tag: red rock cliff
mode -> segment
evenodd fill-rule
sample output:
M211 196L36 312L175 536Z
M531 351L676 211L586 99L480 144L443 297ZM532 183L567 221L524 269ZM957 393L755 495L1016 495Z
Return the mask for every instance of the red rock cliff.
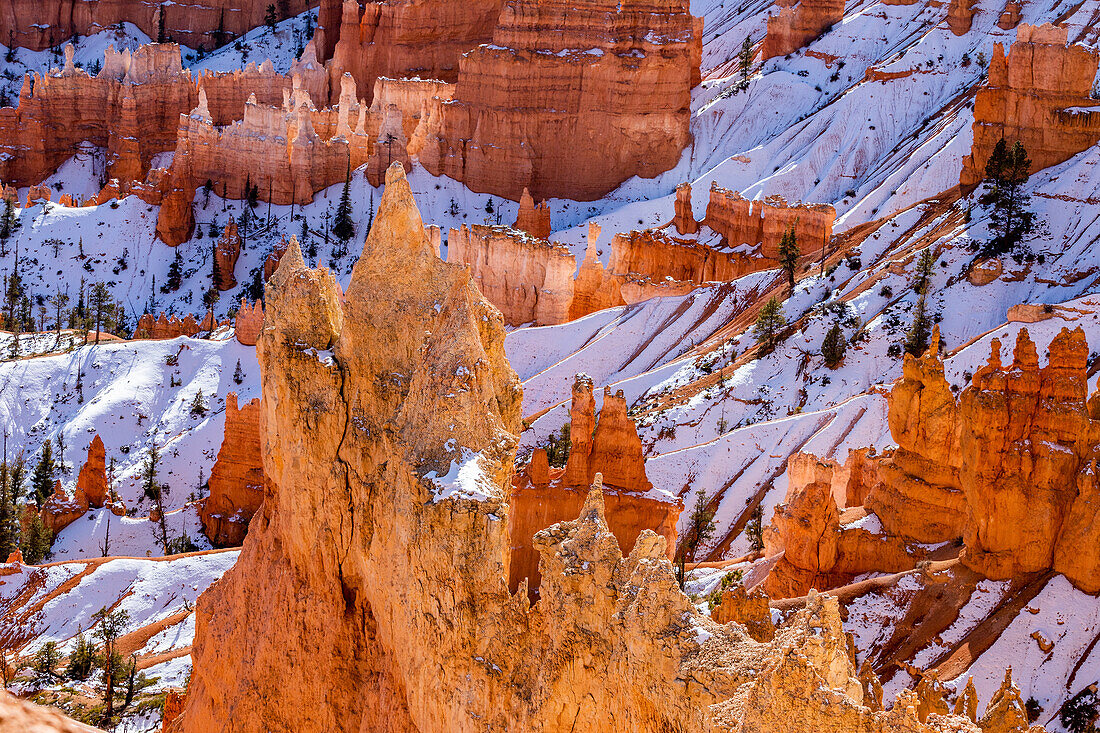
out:
M87 458L79 473L77 481L77 493L85 496L90 506L98 508L103 507L108 499L106 473L105 448L100 437L96 434L88 447Z
M776 5L779 11L768 18L766 35L762 44L761 54L764 60L792 53L808 45L842 19L844 14L844 0L777 0Z
M972 152L964 160L961 182L964 186L977 185L984 177L985 165L997 142L1003 137L1010 145L1020 140L1032 162L1031 173L1062 162L1100 142L1100 103L1090 97L1100 57L1097 51L1077 44L1067 46L1068 30L1049 25L1037 27L1024 24L1018 27L1017 38L1006 59L1002 46L996 45L992 54L987 82L979 89L975 97Z
M122 22L133 23L151 38L157 38L162 14L165 34L168 39L196 48L201 45L211 51L217 44L219 27L229 40L263 24L269 3L264 0L201 0L185 3L157 3L122 0L107 2L83 3L76 0L52 0L44 4L21 0L11 0L0 12L0 36L6 44L10 37L17 46L41 50L60 44L77 34L90 35ZM285 4L287 16L299 15L311 6L306 0L288 0Z
M475 190L519 200L525 187L537 199L560 197L582 200L598 199L635 174L650 178L676 165L689 140L690 91L697 76L696 25L684 0L582 0L507 0L491 44L478 46L461 58L454 99L442 105L433 135L420 153L421 162L433 175L448 175Z
M259 399L254 399L238 408L237 394L230 392L226 398L224 439L209 478L209 495L204 499L200 515L204 532L214 545L220 547L241 545L250 521L262 502L264 495L264 478L261 443L260 408Z

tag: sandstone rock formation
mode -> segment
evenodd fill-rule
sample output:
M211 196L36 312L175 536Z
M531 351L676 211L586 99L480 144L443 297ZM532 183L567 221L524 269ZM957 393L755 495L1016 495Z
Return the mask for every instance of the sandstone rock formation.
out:
M213 254L217 276L215 285L219 291L226 291L237 286L237 281L234 274L235 266L240 254L241 246L241 238L238 231L236 222L231 219L214 245L214 250Z
M978 91L975 100L972 151L964 160L961 182L964 186L976 186L984 177L986 163L997 142L1003 138L1010 144L1020 140L1032 162L1031 173L1062 162L1100 142L1100 107L1091 94L1100 54L1079 44L1067 45L1068 29L1047 25L1037 27L1021 24L1006 59L1002 45L996 45L990 61L988 80Z
M734 623L722 627L700 613L679 590L661 537L644 531L626 559L608 528L600 483L589 492L579 518L539 532L535 541L542 563L541 599L532 607L523 593L508 593L508 485L520 417L520 387L503 354L503 319L478 295L465 271L437 260L399 166L388 173L386 193L342 304L331 273L306 269L297 246L289 248L267 292L267 324L257 346L263 377L264 465L270 480L237 564L198 599L191 688L175 731L217 731L229 721L238 729L439 731L692 730L766 730L782 720L792 731L843 730L858 733L977 731L963 719L933 716L923 725L905 704L885 713L865 709L835 601L813 597L767 645L754 642Z
M865 505L879 517L888 534L923 543L937 543L961 537L966 517L966 499L961 489L959 439L960 428L955 396L945 378L939 352L939 330L935 328L928 351L920 358L905 355L902 379L894 385L889 396L889 428L899 448L879 463L879 482L871 492Z
M245 101L252 93L266 103L275 103L292 84L291 78L275 74L269 61L258 68L252 63L243 71L216 74L208 72L196 80L182 66L179 47L174 44L148 44L132 52L107 49L101 71L94 77L73 65L73 48L67 45L64 68L25 77L17 108L0 108L0 180L22 186L37 184L88 142L108 149L108 176L119 179L123 193L128 193L132 184L145 180L152 156L175 148L180 115L189 113L198 103L200 88L207 96L213 121L223 125L238 117ZM151 203L159 203L159 192Z
M870 572L897 572L912 568L920 557L919 550L907 548L904 542L883 532L864 510L856 509L840 515L833 493L833 464L820 461L812 455L797 453L789 459L787 472L789 484L785 501L776 507L771 525L764 529L765 556L783 555L770 571L763 587L771 598L804 596L811 588L822 590L846 584L858 575Z
M248 346L255 346L263 327L264 321L263 302L258 300L250 306L246 300L242 300L234 321L234 334L239 343Z
M776 629L773 621L768 597L759 587L747 593L743 585L737 584L733 588L722 591L720 604L713 609L712 618L719 623L728 623L732 621L745 626L750 636L757 641L762 642L770 641L774 638Z
M632 176L652 177L674 166L691 138L688 126L691 90L699 75L701 25L692 18L685 0L586 0L580 4L563 0L512 0L505 4L490 44L477 46L461 57L454 99L440 107L432 132L419 154L421 163L432 174L449 176L476 190L519 200L525 187L537 199L560 197L587 201L601 197Z
M467 264L481 293L502 312L508 325L516 326L528 323L547 325L569 321L569 309L573 299L575 260L567 247L530 236L524 232L499 226L464 225L459 229L450 229L447 253L448 262Z
M131 0L108 3L82 3L75 0L59 0L45 4L17 0L7 5L0 15L0 36L6 44L11 40L18 46L41 51L57 45L76 35L90 35L122 22L128 22L138 27L149 37L157 39L162 17L165 37L195 48L202 46L209 50L222 43L263 24L268 4L255 0L202 0L186 3L144 3ZM304 0L287 0L283 6L286 17L300 14L311 6Z
M193 315L189 314L182 319L175 316L167 317L162 313L155 320L151 314L144 314L139 318L132 339L150 339L159 340L175 338L181 336L195 336L202 330Z
M60 481L56 481L53 492L42 505L40 514L44 526L52 532L54 536L74 521L80 518L88 510L88 500L79 489L70 497L63 489Z
M460 4L441 0L403 0L399 2L369 3L363 8L350 0L322 0L319 21L323 29L319 55L322 60L332 59L328 66L332 80L338 79L345 73L350 73L361 88L370 89L376 78L418 77L455 82L458 76L459 59L468 51L491 40L504 0L469 0Z
M948 26L955 36L963 36L971 30L973 19L976 9L974 0L952 0L949 4L947 19Z
M108 491L106 473L105 448L101 439L97 433L88 446L87 458L78 475L76 493L85 497L90 506L98 508L103 507L108 499Z
M670 560L676 548L676 523L683 508L682 502L673 494L654 490L645 473L642 444L621 392L614 394L605 387L602 408L597 422L592 379L581 373L574 380L570 416L570 451L565 468L550 468L544 448L536 450L524 471L517 473L512 482L510 524L511 548L509 587L514 593L524 581L534 599L540 584L539 556L532 539L539 531L576 515L584 503L588 488L600 474L608 524L624 554L629 554L643 531L651 530L665 538Z
M792 53L810 44L843 18L844 10L844 0L776 0L778 13L769 17L767 21L767 30L761 49L763 60Z
M261 443L260 408L259 399L254 399L239 408L237 394L230 391L226 397L224 438L208 481L209 495L204 499L200 514L204 533L216 547L237 546L242 544L250 521L264 499L264 474Z
M537 205L526 187L520 198L520 205L513 228L523 231L538 239L545 239L549 237L552 231L549 205L544 201Z
M0 733L101 733L100 729L90 727L72 720L54 709L40 706L18 699L5 690L0 690Z
M272 250L265 259L263 267L263 276L265 283L271 279L278 267L282 257L288 249L289 244L285 239L281 239L278 243L273 246ZM296 237L292 235L291 242L297 244Z

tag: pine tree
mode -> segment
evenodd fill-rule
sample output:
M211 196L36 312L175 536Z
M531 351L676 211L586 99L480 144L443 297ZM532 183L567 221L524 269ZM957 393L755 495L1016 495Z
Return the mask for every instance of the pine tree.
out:
M43 444L40 459L32 473L31 485L36 505L40 508L53 492L54 480L56 469L53 458L52 443L48 440Z
M78 632L73 651L70 655L64 675L71 679L82 681L88 679L97 660L94 647L86 639L81 628Z
M244 376L241 365L240 361L238 358L236 365L232 378L235 384L239 385L242 384Z
M931 334L931 320L927 314L926 303L926 293L922 292L919 297L911 326L907 334L904 348L905 352L915 357L920 357L928 347L929 338Z
M58 472L63 476L68 476L71 470L70 466L65 462L64 457L66 446L63 431L59 431L55 437L56 447L54 454L54 461ZM81 374L78 371L78 376Z
M354 225L352 219L352 210L350 194L350 167L349 167L346 179L336 213L332 229L332 233L339 239L346 242L352 238L355 234Z
M754 326L754 336L760 347L760 355L768 355L777 345L780 331L787 323L778 298L773 296L765 305L761 311Z
M825 365L830 369L836 369L843 361L846 349L846 341L839 324L834 323L824 338L822 345L821 352Z
M930 247L922 251L917 263L917 267L916 278L914 284L914 291L918 293L924 293L929 286L931 281L931 277L935 268L935 257Z
M20 529L15 489L10 480L11 473L5 450L4 460L0 464L0 556L6 558L19 547L19 529Z
M2 216L0 216L0 242L7 242L13 232L15 221L13 201L9 198L4 200L4 210ZM0 252L0 256L4 256L7 252Z
M181 285L182 279L182 258L178 247L176 247L173 259L168 272L168 280L162 292L174 292L178 290Z
M158 515L158 520L160 535L159 540L165 555L170 554L170 543L167 527L165 499L170 491L167 486L159 482L158 478L159 450L154 439L151 444L142 467L142 484L144 496L155 502Z
M681 538L676 554L676 571L677 579L682 590L686 575L686 562L694 561L697 550L709 540L715 529L714 510L709 507L709 501L704 490L700 488L696 493L696 500L689 517L687 528Z
M158 6L157 43L165 43L167 40L165 14L165 7L163 3Z
M1031 162L1024 147L1018 140L1010 150L1006 141L1002 138L997 143L987 163L985 171L985 191L979 200L982 205L990 206L990 229L994 237L983 245L981 252L982 256L996 256L1016 250L1035 229L1035 213L1029 210L1030 198L1024 188L1029 176Z
M779 248L779 260L781 267L786 274L790 291L793 294L795 283L795 277L798 261L801 255L801 252L798 246L794 228L791 227L786 230L782 236Z
M202 391L200 388L195 394L190 406L190 414L192 418L202 417L206 415L208 408Z
M41 681L51 681L58 676L55 670L61 664L61 654L55 641L47 641L36 653L34 659L33 668Z
M102 608L92 616L95 626L94 635L103 643L103 653L100 658L104 688L104 714L101 722L108 725L113 723L115 686L120 682L123 665L122 660L116 648L117 639L121 636L129 620L129 613L121 609L110 613L106 608Z
M277 23L276 5L270 3L266 8L264 19L265 25L272 31L273 31Z
M26 564L36 565L42 562L47 556L52 545L53 536L51 531L45 527L39 513L33 512L26 533L22 539L21 550Z
M762 552L764 548L763 535L763 513L762 506L758 504L751 514L749 522L746 525L746 534L752 551L757 553Z
M738 57L738 63L742 78L738 86L742 89L747 88L748 84L748 79L751 72L753 56L753 44L751 36L747 36L743 41Z
M102 330L105 316L107 315L112 302L110 293L106 285L102 282L98 282L93 285L89 299L89 304L94 315L93 318L96 331L95 342L98 345L100 341L100 334Z

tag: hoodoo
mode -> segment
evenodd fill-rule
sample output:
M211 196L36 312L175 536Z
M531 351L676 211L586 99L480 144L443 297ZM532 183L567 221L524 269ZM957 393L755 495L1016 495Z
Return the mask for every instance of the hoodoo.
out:
M816 597L766 644L757 643L737 624L721 626L699 611L677 587L663 537L644 531L625 559L607 525L601 476L597 475L578 517L541 531L534 538L543 569L540 601L532 607L523 591L510 595L506 585L509 546L507 489L519 420L520 387L504 355L501 316L478 295L464 270L439 261L428 239L400 165L390 168L385 195L344 299L327 270L309 270L292 244L269 286L265 328L258 345L263 380L264 462L270 481L237 565L199 599L192 682L183 714L172 724L180 731L218 730L230 718L240 729L413 730L650 730L666 728L731 731L798 720L797 730L899 731L976 730L964 719L933 717L924 725L906 704L888 713L862 708L863 690L852 665L835 601ZM708 679L707 685L684 685L687 678ZM582 668L573 663L579 653L590 661Z

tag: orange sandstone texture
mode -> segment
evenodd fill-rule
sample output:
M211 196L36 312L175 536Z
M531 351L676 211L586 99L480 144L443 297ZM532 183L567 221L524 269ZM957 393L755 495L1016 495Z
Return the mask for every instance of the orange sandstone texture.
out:
M605 387L602 407L597 423L592 379L579 373L574 380L570 418L570 453L565 469L549 468L545 450L537 450L527 468L514 477L509 525L512 547L509 586L513 593L525 578L533 597L540 584L539 555L531 540L538 531L575 516L583 505L588 488L599 473L605 490L604 499L608 524L623 553L629 553L643 530L651 530L664 537L670 560L676 544L676 523L683 508L682 502L672 494L654 491L645 473L641 442L634 424L627 414L626 402L621 391L615 394Z
M327 66L333 82L349 72L361 87L369 91L377 78L419 77L454 82L458 78L459 60L467 51L492 40L503 0L466 0L459 2L444 0L401 0L382 3L367 3L363 8L352 0L322 0L319 21L323 28L320 55L322 60L332 59Z
M246 300L242 299L240 306L234 321L234 334L236 338L242 345L255 346L263 327L264 321L263 302L258 300L250 306Z
M62 487L60 481L56 481L52 495L43 503L41 510L41 518L45 527L55 535L74 521L80 518L88 510L88 500L79 489L70 497Z
M241 240L235 221L231 219L224 229L220 237L214 245L214 257L217 275L216 288L221 291L226 291L236 286L237 282L234 273L234 269L240 254Z
M106 476L105 447L100 437L96 434L88 447L87 458L79 473L77 481L77 494L85 496L89 505L96 508L103 507L108 497L108 490Z
M133 0L87 3L70 0L52 0L42 3L25 0L11 0L0 13L0 36L6 45L10 37L16 46L43 50L64 42L75 34L90 35L122 22L133 23L151 38L157 38L162 16L165 35L170 39L196 49L200 45L211 51L217 43L219 27L225 34L224 42L263 24L268 4L265 0L201 0L185 3L152 3ZM285 7L287 17L300 14L311 6L306 0L287 0Z
M698 76L697 28L685 0L511 0L504 4L491 44L477 46L461 57L454 100L441 105L433 130L420 153L420 161L430 173L456 178L472 189L519 200L525 188L536 198L598 199L632 176L652 177L675 166L689 141L690 91Z
M518 230L524 231L536 238L545 239L549 237L552 231L549 205L544 201L536 205L527 188L524 188L521 198L516 220L513 227Z
M237 394L230 392L226 398L224 439L209 478L209 495L204 499L200 515L204 532L214 545L220 547L242 545L250 520L262 503L264 495L264 476L261 448L260 403L256 398L238 408Z
M52 708L39 706L16 698L5 690L0 690L0 733L101 733L100 729L90 727L72 720Z
M788 462L788 490L784 502L776 507L772 523L764 531L765 555L773 556L782 552L782 556L770 571L763 587L771 597L795 597L805 595L811 588L823 590L850 582L855 576L870 572L897 572L911 568L920 557L911 555L903 542L884 533L872 524L859 521L873 518L860 508L840 514L832 489L834 464L825 463L808 454L797 453Z
M239 115L244 102L251 93L267 103L275 103L291 85L291 78L275 74L270 63L250 64L245 70L216 74L208 71L196 80L182 67L179 47L174 44L148 44L132 52L107 49L100 72L94 77L72 65L72 46L66 46L64 68L24 78L18 107L0 109L0 179L22 187L38 183L77 151L85 141L107 148L109 176L119 179L124 192L147 176L152 156L175 148L180 115L188 113L198 102L200 88L207 94L214 121L224 125ZM32 197L49 199L48 188L44 197L32 191ZM160 203L158 192L150 203Z
M1091 94L1100 54L1079 44L1067 45L1068 29L1047 25L1037 27L1021 24L1006 59L1002 45L996 45L992 54L987 82L979 89L975 97L972 152L964 160L961 182L964 186L976 186L984 177L985 165L997 142L1003 138L1010 144L1020 140L1032 162L1031 173L1061 163L1100 142L1100 109Z
M738 624L718 625L679 591L662 537L644 530L627 558L608 527L602 487L592 487L578 518L543 530L534 537L543 575L538 604L508 590L508 495L521 410L520 384L504 358L504 322L473 286L466 271L437 259L400 166L393 166L377 217L342 303L332 274L306 268L298 247L291 245L267 291L267 324L258 344L263 390L265 502L253 521L237 564L201 596L197 604L194 667L184 712L172 726L175 731L246 730L525 731L768 730L880 733L977 732L968 720L932 717L923 725L906 704L884 713L866 709L835 601L814 596L767 644L756 643Z
M179 336L196 336L201 330L200 325L190 313L182 320L175 315L167 318L163 312L155 320L151 314L144 314L139 318L132 339L151 339L158 340L175 338Z
M778 12L768 18L766 35L762 44L761 54L764 60L779 56L790 54L810 44L843 18L844 8L844 0L776 0Z

